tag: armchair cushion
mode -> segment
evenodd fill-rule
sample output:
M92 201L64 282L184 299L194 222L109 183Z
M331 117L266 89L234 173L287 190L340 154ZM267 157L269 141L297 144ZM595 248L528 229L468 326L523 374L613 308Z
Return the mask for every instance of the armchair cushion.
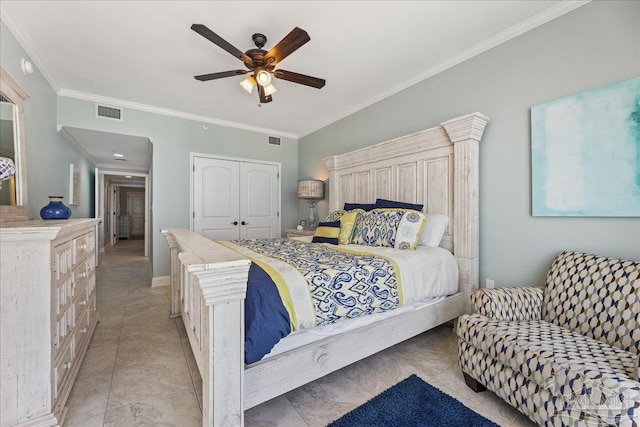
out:
M534 320L539 320L541 316L543 297L543 289L532 287L520 287L516 288L483 289L475 292L471 295L471 301L476 312L491 319L507 321Z
M632 409L626 414L632 421L640 405L640 384L635 378L638 360L635 354L544 321L500 321L475 314L462 316L458 330L461 341L467 343L489 357L534 382L554 396L572 404L574 409L609 420L620 412L620 404ZM482 378L481 372L474 372L472 376ZM580 404L594 405L602 407L581 407ZM624 422L618 425L628 425Z

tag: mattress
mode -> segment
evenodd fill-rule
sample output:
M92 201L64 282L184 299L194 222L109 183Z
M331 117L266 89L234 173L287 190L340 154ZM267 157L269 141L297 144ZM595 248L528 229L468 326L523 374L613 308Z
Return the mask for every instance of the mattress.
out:
M392 257L399 267L402 275L404 305L394 310L351 319L311 329L296 331L281 339L262 360L272 357L330 336L334 336L408 312L423 308L441 301L458 291L458 268L454 257L449 251L443 248L418 247L415 251L401 251L393 248L373 247L365 247L357 245L346 245L345 248L361 251L365 250L370 252Z

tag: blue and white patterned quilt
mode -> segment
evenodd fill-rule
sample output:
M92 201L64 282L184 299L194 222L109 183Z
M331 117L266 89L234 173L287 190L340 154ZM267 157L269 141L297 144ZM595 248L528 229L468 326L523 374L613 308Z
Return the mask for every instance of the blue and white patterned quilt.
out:
M288 239L256 239L252 240L239 240L220 243L250 258L252 262L245 305L245 362L252 363L261 359L281 338L294 331L330 324L341 320L390 310L402 305L402 295L399 271L394 261L385 256L345 249L337 246L314 244ZM254 297L274 299L274 295L280 296L279 301L254 301ZM289 325L283 325L283 312L289 315ZM272 291L274 285L278 293Z

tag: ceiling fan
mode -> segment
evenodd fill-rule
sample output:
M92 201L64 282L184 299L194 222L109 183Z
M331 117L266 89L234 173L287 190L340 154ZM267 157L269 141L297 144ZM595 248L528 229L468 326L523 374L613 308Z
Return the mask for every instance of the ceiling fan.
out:
M308 33L297 26L269 51L262 49L267 41L267 37L259 33L253 34L252 39L257 48L248 50L244 53L202 24L192 24L191 29L242 61L248 70L241 69L193 76L200 81L206 81L239 75L249 74L240 84L248 93L252 92L254 86L257 86L260 102L267 103L272 101L272 95L276 90L272 83L272 77L320 89L325 85L326 80L280 69L274 69L280 62L310 40Z

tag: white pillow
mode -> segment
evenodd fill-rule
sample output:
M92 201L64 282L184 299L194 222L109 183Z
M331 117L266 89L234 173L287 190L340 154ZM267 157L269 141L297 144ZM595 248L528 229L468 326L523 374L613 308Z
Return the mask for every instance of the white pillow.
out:
M449 218L447 215L437 214L426 214L426 221L419 239L418 246L438 247L442 239L449 222Z

